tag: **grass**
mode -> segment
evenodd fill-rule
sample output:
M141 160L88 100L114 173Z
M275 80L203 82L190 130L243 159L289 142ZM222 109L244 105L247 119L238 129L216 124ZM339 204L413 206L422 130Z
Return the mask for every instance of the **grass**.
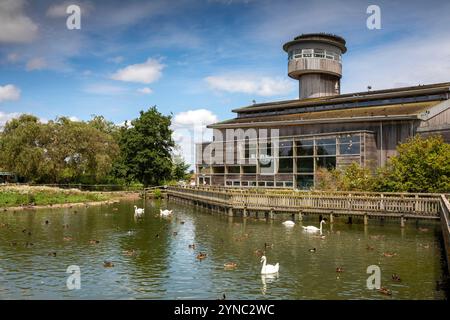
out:
M83 192L76 189L65 190L65 189L42 187L16 186L12 187L0 187L0 207L10 207L26 205L47 205L71 203L93 202L98 201L103 201L111 199L111 195L97 192Z

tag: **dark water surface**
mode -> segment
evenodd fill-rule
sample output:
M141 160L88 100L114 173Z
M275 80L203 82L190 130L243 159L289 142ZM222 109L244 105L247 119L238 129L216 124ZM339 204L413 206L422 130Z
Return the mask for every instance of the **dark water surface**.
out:
M0 299L7 299L186 299L218 299L224 292L229 299L446 299L446 292L436 285L444 280L444 265L440 237L440 228L437 222L420 223L420 229L412 222L403 231L397 221L381 223L372 220L367 228L359 223L348 225L342 221L324 226L325 239L303 232L301 224L318 226L317 216L307 217L289 230L278 221L271 221L225 217L195 208L167 202L147 202L144 219L136 221L133 216L133 204L142 207L143 203L125 201L117 204L99 206L29 211L5 212L0 213ZM381 285L392 290L392 297L366 288L368 265L378 265L381 269ZM254 251L265 249L268 263L281 263L278 278L262 277L260 259ZM81 271L81 290L67 290L66 281L69 275L66 271L69 265L78 265ZM173 219L159 218L159 207L174 209ZM223 265L232 261L238 265L235 270L225 270ZM201 261L196 258L199 251L207 253L207 258ZM114 268L104 268L104 260L112 261ZM394 282L391 278L394 273L401 277L401 282ZM396 253L391 257L384 257L383 252ZM265 248L264 243L273 244L273 248ZM344 269L342 273L335 272L337 267ZM89 240L98 240L99 244L91 244ZM187 246L194 243L197 248L191 249ZM315 253L309 252L313 248L317 248Z

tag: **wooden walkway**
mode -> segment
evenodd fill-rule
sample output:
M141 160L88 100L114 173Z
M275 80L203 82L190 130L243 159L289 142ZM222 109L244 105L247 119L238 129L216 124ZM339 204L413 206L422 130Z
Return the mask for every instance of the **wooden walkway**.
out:
M352 216L383 217L390 217L424 219L439 219L441 210L441 197L437 194L409 194L397 193L319 192L301 192L290 190L269 190L257 191L237 189L190 187L169 187L167 191L168 196L195 202L194 204L209 207L217 206L236 215L244 215L254 211L268 212L270 218L275 218L276 213L306 213L329 214Z

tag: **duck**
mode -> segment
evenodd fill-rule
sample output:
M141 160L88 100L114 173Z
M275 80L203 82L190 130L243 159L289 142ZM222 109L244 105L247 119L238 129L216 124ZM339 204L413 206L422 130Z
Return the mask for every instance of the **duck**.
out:
M56 257L57 253L55 252L51 252L47 255L50 256Z
M391 289L390 291L389 289L385 287L381 287L378 291L383 294L385 295L389 295L388 296L392 295Z
M274 264L276 265L266 264L267 259L266 256L262 256L260 262L263 263L261 271L261 274L273 274L278 273L279 269L279 263Z
M144 209L142 208L138 208L135 204L134 208L135 212L134 210L134 215L137 219L138 218L142 217L144 213Z
M322 225L327 223L324 221L326 220L321 220L320 224L320 228L318 228L314 226L305 226L307 227L302 226L303 230L307 232L314 233L319 232L321 236L322 234Z
M291 227L295 226L295 222L288 220L289 221L284 221L282 224L287 227Z
M178 232L174 231L173 234L173 236L177 236Z
M399 275L395 274L392 274L392 277L391 277L393 281L400 282L401 282L401 277L400 279Z
M189 244L188 247L189 248L191 249L195 249L195 244Z
M313 248L309 249L309 252L314 253L316 252L316 248Z
M423 228L419 227L419 231L422 232L427 232L430 230L427 228Z
M65 241L71 241L74 239L72 237L68 236L67 236L62 239Z
M103 265L105 268L109 268L114 267L114 266L113 262L109 261L104 261Z
M273 244L264 243L264 245L265 249L269 248L273 248Z
M341 273L345 270L341 267L337 267L336 270L337 273Z
M237 264L233 262L229 262L224 264L224 268L229 269L233 269L237 267Z
M202 252L199 252L196 257L198 260L202 260L206 258L207 256L207 254Z
M369 250L374 250L374 247L369 245L367 245L366 249Z
M89 243L93 245L97 244L101 241L93 239L88 241L90 242Z
M173 210L166 210L168 209L164 210L160 209L160 216L170 216L172 214Z
M382 254L386 257L392 257L398 255L396 253L392 252L385 252Z

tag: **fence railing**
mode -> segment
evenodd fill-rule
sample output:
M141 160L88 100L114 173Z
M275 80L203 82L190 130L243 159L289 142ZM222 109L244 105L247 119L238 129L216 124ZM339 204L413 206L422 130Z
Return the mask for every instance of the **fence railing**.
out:
M441 198L439 194L416 194L394 193L348 192L301 192L290 190L277 190L254 192L246 190L226 188L188 187L169 187L168 192L192 198L213 201L217 200L226 202L228 206L239 209L244 208L258 210L292 211L313 210L319 210L354 213L354 214L363 213L371 215L392 215L429 218L439 218Z

